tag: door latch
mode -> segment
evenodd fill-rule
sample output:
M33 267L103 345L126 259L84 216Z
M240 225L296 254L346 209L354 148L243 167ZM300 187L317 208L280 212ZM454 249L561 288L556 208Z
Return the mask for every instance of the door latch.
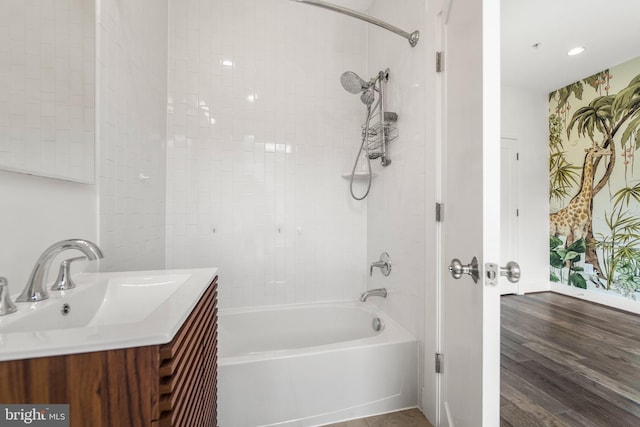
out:
M499 268L497 264L491 263L485 263L485 286L497 286L498 284L499 272Z

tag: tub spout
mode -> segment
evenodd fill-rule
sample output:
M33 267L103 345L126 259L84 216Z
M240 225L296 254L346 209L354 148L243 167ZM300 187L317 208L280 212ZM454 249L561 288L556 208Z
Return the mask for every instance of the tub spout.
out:
M87 240L79 239L70 239L57 242L46 249L37 261L33 269L30 277L23 291L17 299L16 302L34 302L46 299L48 298L48 294L45 288L46 275L51 263L56 256L67 249L73 249L78 250L84 254L90 260L95 260L103 257L103 254L97 245Z
M368 290L361 294L360 299L361 302L365 302L370 296L379 296L385 298L387 297L387 292L386 288L376 288L378 289L374 289Z

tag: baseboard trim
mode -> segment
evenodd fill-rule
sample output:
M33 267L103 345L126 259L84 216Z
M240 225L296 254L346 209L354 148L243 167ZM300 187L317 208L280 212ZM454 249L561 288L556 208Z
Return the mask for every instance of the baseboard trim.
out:
M637 314L640 314L640 301L636 301L620 296L603 294L603 293L577 288L562 284L552 282L550 285L552 292L570 296L614 308Z

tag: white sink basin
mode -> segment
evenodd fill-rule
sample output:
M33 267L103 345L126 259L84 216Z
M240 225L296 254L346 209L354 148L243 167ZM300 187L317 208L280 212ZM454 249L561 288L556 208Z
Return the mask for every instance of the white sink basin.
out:
M144 276L134 276L119 278L112 278L108 282L102 303L88 325L104 325L141 322L163 303L192 276L188 274L169 274L161 276L154 275Z
M49 291L50 299L35 303L16 303L18 312L0 318L0 361L27 358L166 343L171 340L217 273L217 268L208 269L172 270L108 273L85 273L74 275L75 289L60 292Z

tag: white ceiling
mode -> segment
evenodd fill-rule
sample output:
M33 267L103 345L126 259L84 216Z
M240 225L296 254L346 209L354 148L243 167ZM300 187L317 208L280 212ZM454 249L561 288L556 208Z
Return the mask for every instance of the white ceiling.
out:
M608 68L640 56L640 0L501 0L502 84L523 88L538 89L549 92ZM587 49L581 55L569 57L566 51L577 46L583 46ZM541 43L538 48L531 47L536 43Z

